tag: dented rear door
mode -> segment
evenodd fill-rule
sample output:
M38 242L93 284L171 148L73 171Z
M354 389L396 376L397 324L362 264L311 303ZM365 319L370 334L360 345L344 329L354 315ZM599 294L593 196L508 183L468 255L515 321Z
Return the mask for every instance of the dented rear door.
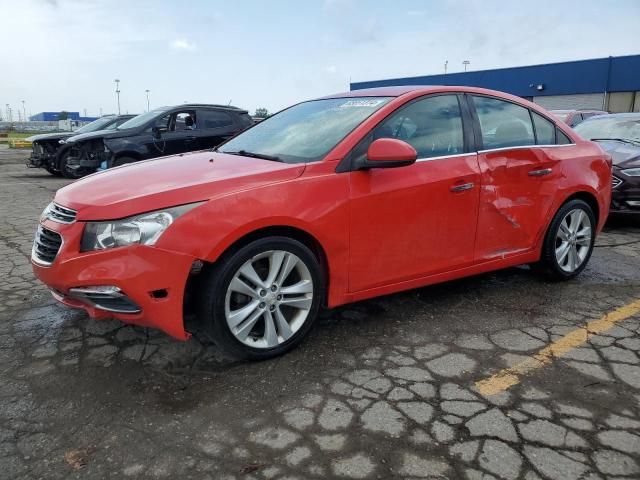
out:
M553 147L530 146L484 151L479 152L478 158L481 172L481 184L478 229L476 245L476 261L484 261L508 256L530 250L535 244L540 231L546 224L561 175L559 160L553 154Z

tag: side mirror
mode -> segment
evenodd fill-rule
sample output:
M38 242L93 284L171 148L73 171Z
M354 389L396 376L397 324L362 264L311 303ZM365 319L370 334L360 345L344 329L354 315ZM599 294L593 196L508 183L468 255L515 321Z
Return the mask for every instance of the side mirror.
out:
M152 127L152 136L156 139L162 138L161 137L161 133L160 129L156 126L153 126L155 127Z
M417 152L411 145L401 140L388 138L380 138L371 143L367 151L367 158L360 167L365 169L372 168L390 168L406 166L413 164L417 158Z

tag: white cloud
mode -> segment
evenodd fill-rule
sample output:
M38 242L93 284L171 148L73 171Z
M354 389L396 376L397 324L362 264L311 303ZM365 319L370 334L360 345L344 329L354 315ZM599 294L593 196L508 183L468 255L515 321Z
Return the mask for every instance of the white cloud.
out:
M326 67L326 69L325 69L327 73L334 74L337 72L337 67L335 65L331 65L331 66Z
M195 51L197 46L193 43L183 38L180 38L173 41L172 41L170 45L172 49L176 50L189 51Z
M421 17L425 16L427 12L424 10L411 10L407 12L407 15L412 16Z

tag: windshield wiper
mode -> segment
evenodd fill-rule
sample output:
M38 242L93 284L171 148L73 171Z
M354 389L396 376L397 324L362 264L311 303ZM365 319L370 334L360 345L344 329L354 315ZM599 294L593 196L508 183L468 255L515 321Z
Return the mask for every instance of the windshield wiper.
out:
M232 155L239 155L254 158L264 159L266 160L282 162L283 161L280 157L264 154L252 152L244 150L240 150L238 151L219 151L220 153L224 153Z
M640 144L640 141L622 138L592 138L591 141L616 141L624 143L635 144Z

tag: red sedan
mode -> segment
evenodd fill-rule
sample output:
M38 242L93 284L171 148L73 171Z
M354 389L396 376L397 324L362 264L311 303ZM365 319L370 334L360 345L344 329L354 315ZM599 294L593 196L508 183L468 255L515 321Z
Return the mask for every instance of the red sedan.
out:
M41 216L32 253L33 270L61 303L85 309L93 318L115 317L129 323L158 328L179 339L188 338L184 314L194 311L200 328L229 353L248 358L267 358L290 350L310 331L320 309L520 264L532 264L556 279L570 279L582 271L590 258L595 238L608 214L611 191L611 160L598 145L581 139L570 128L534 104L500 92L467 87L400 87L355 91L297 104L267 119L215 149L117 168L87 177L60 190Z

